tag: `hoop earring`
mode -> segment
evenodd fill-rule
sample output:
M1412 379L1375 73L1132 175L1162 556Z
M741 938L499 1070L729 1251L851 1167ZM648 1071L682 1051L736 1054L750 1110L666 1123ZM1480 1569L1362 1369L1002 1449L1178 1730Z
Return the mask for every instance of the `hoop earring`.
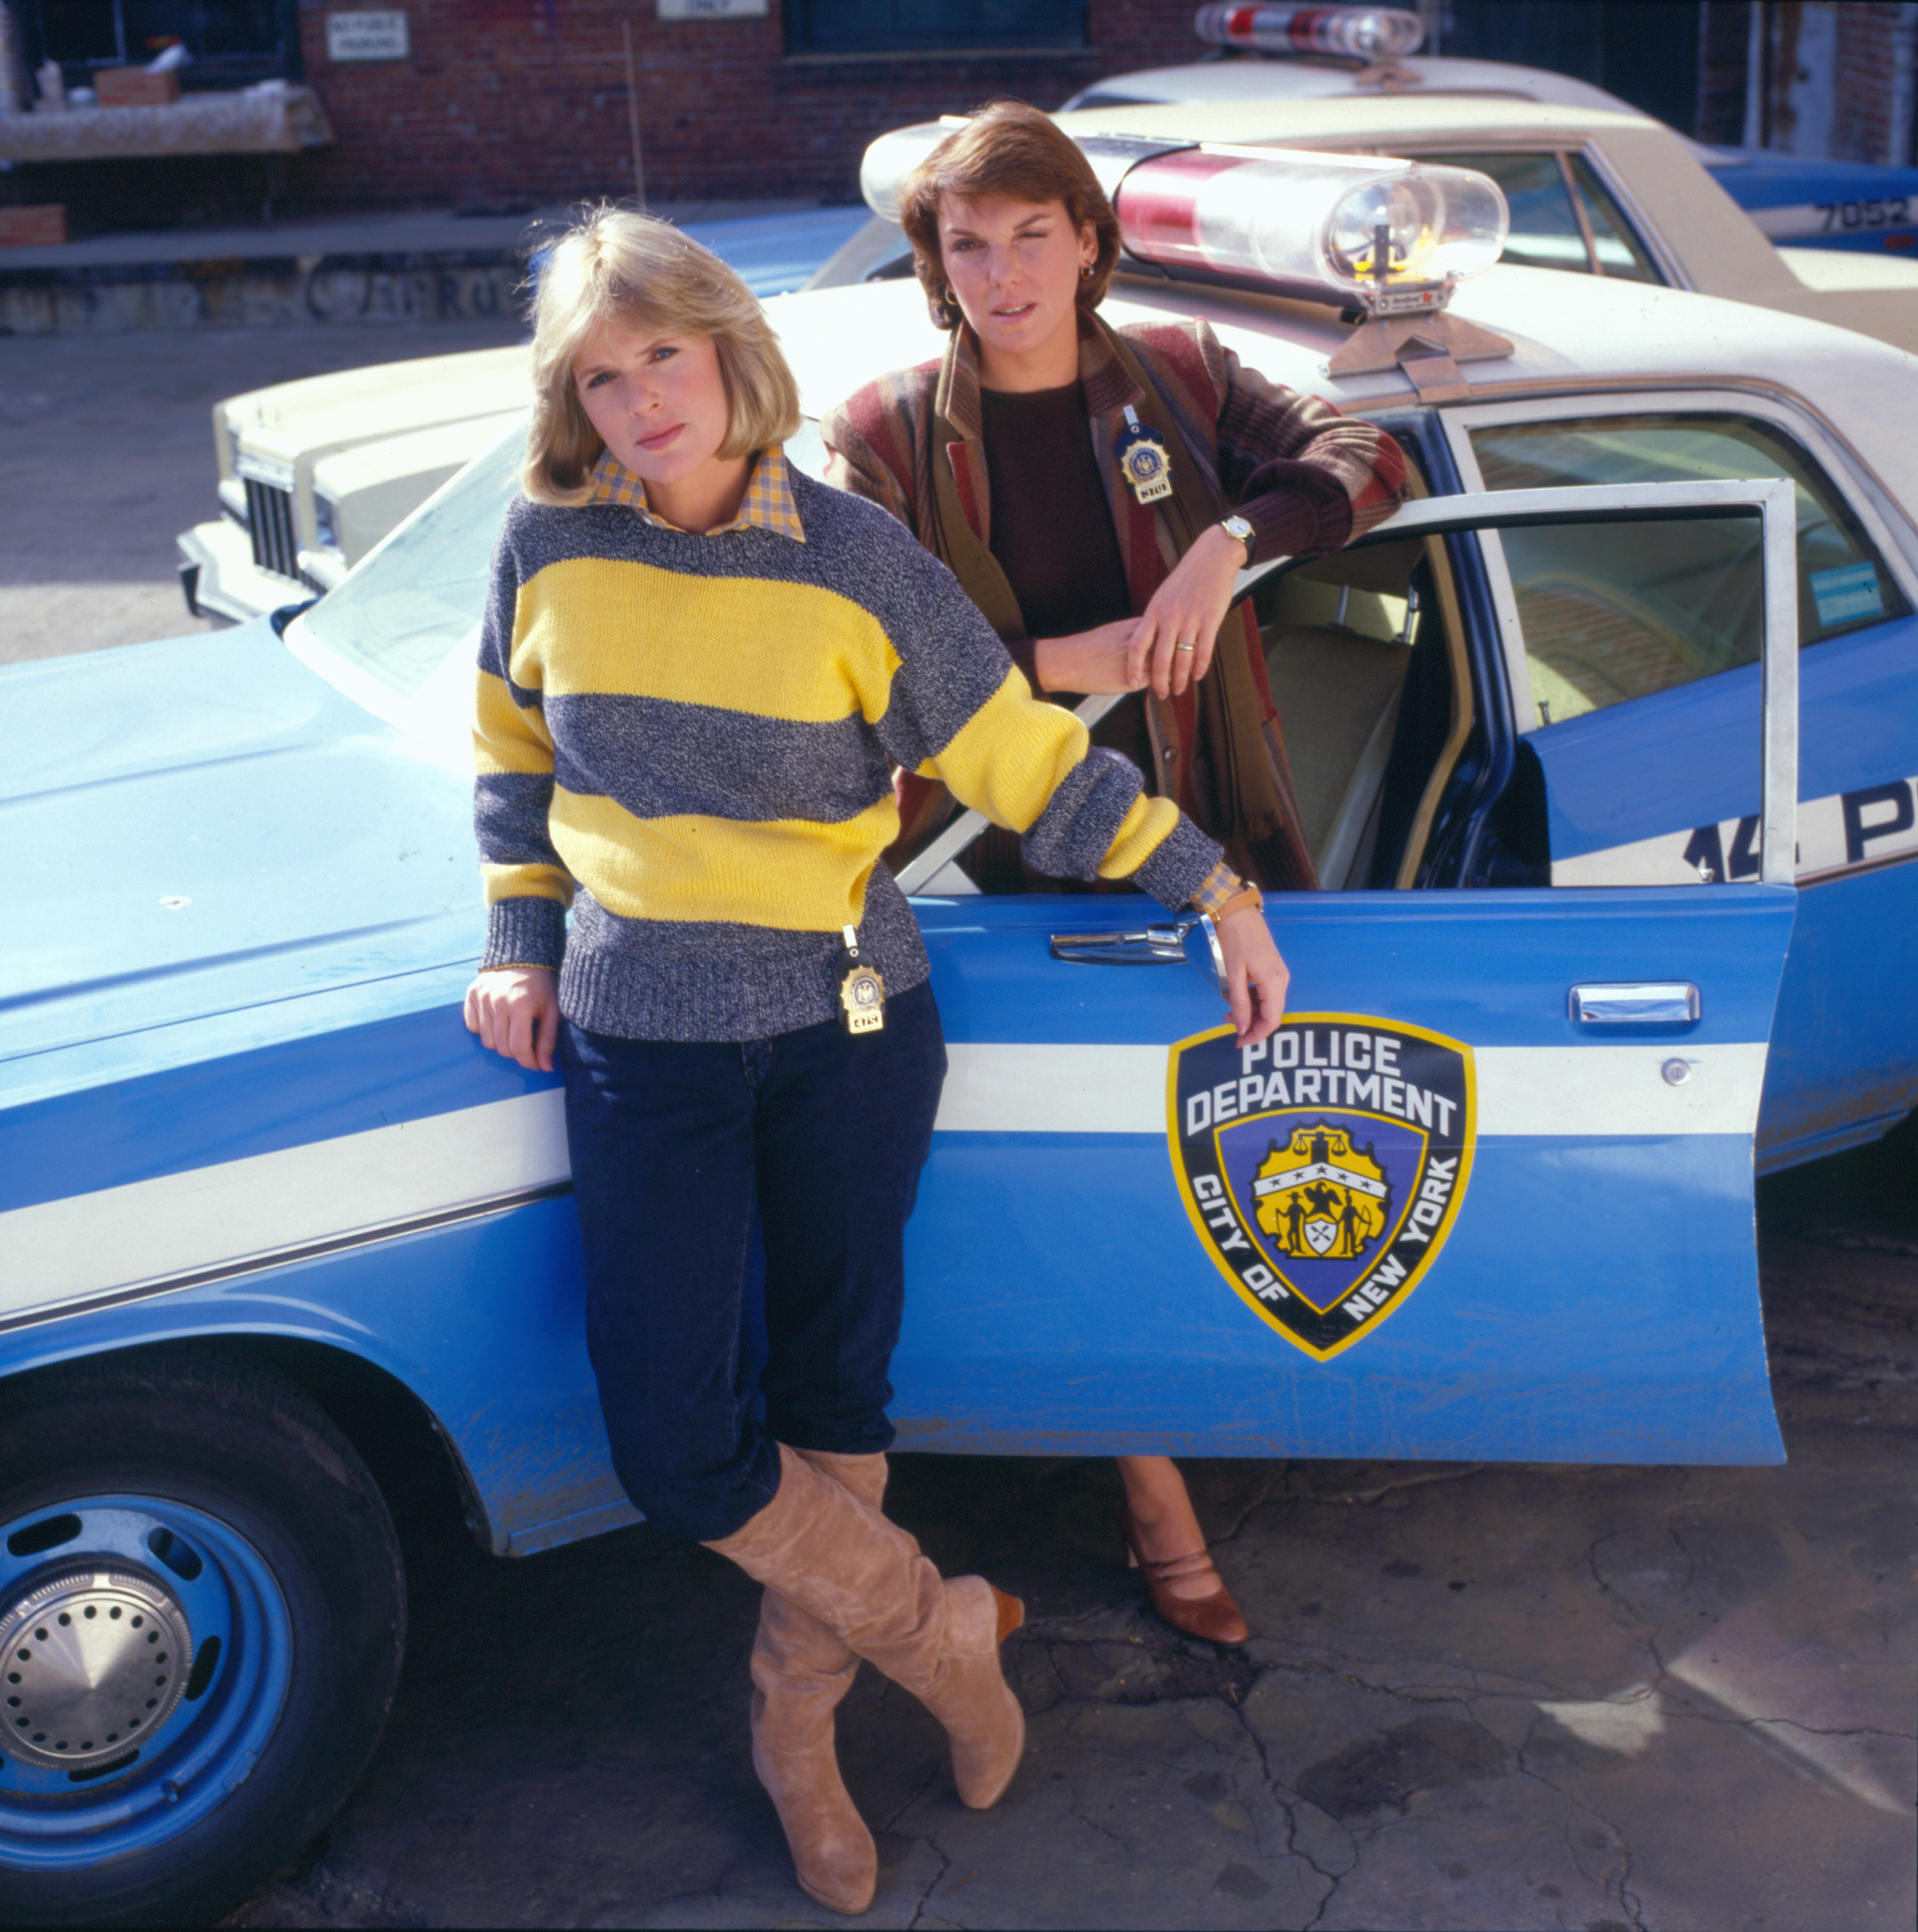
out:
M957 328L963 318L963 311L949 288L943 293L940 300L941 317L948 328Z
M1094 279L1096 271L1096 264L1084 265L1080 271L1080 280L1083 282L1089 283Z

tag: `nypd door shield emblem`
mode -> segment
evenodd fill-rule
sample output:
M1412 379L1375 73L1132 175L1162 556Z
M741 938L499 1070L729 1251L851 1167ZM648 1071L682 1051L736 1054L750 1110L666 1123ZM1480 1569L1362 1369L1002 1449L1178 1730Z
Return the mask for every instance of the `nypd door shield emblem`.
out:
M1189 1039L1171 1048L1168 1079L1169 1136L1174 1166L1189 1213L1207 1252L1239 1296L1267 1324L1316 1359L1326 1360L1364 1336L1403 1302L1444 1246L1467 1189L1475 1136L1475 1091L1470 1047L1421 1029L1366 1014L1306 1014L1288 1016L1266 1042L1241 1049L1228 1026Z

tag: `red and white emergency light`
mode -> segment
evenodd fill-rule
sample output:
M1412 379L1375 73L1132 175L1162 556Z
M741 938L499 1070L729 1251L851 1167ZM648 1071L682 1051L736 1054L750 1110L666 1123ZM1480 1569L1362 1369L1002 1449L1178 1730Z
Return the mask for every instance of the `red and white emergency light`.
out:
M1387 63L1417 51L1425 39L1425 23L1416 13L1396 8L1233 4L1224 0L1200 8L1194 24L1198 38L1214 45L1278 55L1319 54Z
M1198 147L1166 153L1134 166L1121 179L1113 201L1128 252L1162 267L1259 282L1279 293L1310 299L1331 297L1379 315L1441 310L1456 282L1497 261L1509 227L1504 194L1490 177L1466 169L1405 161L1276 150L1235 150Z
M1078 140L1112 203L1127 254L1169 271L1251 283L1297 299L1333 302L1381 317L1432 313L1443 308L1456 282L1497 261L1510 225L1508 205L1496 181L1473 170L1403 160L1287 150L1185 145L1088 135ZM908 171L963 122L947 121L898 130L872 143L862 165L862 192L876 212L896 220L899 189Z

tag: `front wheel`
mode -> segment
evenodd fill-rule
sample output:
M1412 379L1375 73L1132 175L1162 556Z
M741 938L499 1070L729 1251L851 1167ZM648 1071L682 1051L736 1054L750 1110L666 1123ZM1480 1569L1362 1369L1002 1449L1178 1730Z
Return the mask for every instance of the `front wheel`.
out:
M398 1543L382 1497L354 1449L305 1395L279 1377L210 1355L155 1351L48 1370L0 1391L0 1921L11 1923L166 1924L215 1918L265 1881L327 1821L363 1767L385 1720L403 1651L406 1596Z

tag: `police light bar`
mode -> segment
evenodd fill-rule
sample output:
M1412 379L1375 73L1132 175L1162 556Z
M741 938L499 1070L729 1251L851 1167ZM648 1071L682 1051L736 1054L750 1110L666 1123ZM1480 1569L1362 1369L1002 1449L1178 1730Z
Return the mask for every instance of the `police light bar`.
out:
M1405 161L1276 150L1230 150L1196 147L1165 153L1132 166L1118 182L1114 203L1128 252L1166 269L1255 282L1282 294L1364 308L1375 317L1441 311L1456 282L1496 262L1510 227L1508 208L1497 183L1475 171Z
M1273 54L1322 54L1386 63L1418 51L1425 39L1425 23L1415 12L1394 8L1213 4L1200 8L1194 24L1197 37L1212 45Z
M1442 311L1456 283L1496 262L1510 227L1503 192L1490 177L1465 169L1394 159L1279 150L1214 147L1088 134L1078 141L1112 201L1128 255L1166 271L1251 283L1280 294L1363 308L1375 317ZM964 122L950 120L908 127L881 136L867 149L860 172L862 194L875 212L896 221L905 176Z
M896 223L899 218L899 191L907 175L937 145L966 124L962 118L947 117L937 122L914 125L883 134L868 145L861 163L860 185L862 197L875 213Z

